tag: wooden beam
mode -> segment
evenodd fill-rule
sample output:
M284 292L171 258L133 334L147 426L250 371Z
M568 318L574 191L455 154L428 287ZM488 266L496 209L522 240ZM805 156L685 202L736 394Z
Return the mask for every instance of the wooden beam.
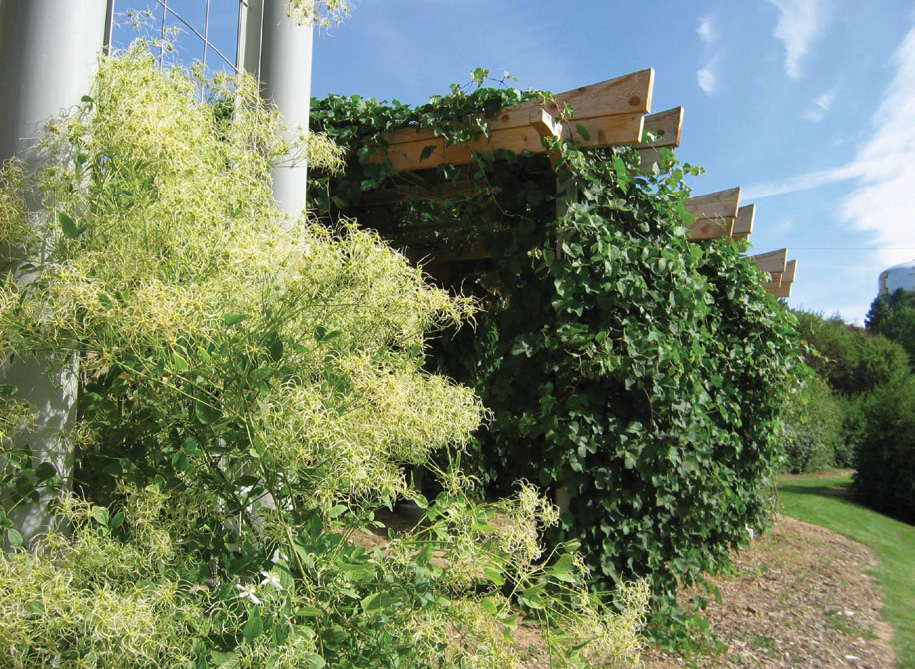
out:
M542 109L555 119L560 117L566 102L574 109L574 122L617 114L647 113L650 109L654 72L649 69L557 94L550 103L542 99L532 100L506 109L486 120L491 131L504 130L531 125L531 113ZM436 129L431 127L421 128L406 127L383 136L389 146L394 144L437 140Z
M643 136L645 116L640 112L627 114L614 114L586 119L574 119L563 124L562 139L574 142L577 147L584 149L603 148L637 143ZM580 132L580 127L585 129L588 135L586 139Z
M687 199L685 203L686 210L698 219L705 218L736 218L737 214L741 188L737 187L710 194Z
M768 289L766 290L779 288L782 284L782 278L785 273L777 272L768 273L769 279L762 282L764 288Z
M503 114L510 114L515 110L521 110L542 106L556 116L561 115L566 104L573 108L573 122L585 119L605 116L609 114L646 113L650 111L654 79L654 70L650 68L633 73L559 93L554 95L554 100L545 104L543 100L534 100L515 106L495 117L501 121Z
M543 155L547 152L541 140L544 132L572 141L581 148L599 148L636 143L642 138L644 115L640 113L608 115L558 124L561 128L543 119L544 109L527 110L528 125L492 130L490 138L482 137L449 146L443 137L390 144L386 153L394 169L398 172L433 168L446 163L461 165L471 163L473 151L482 152L503 149L518 153L529 151L535 155ZM376 153L370 158L370 162L383 162L384 154ZM581 132L581 128L587 133L587 138ZM532 111L534 118L531 122Z
M681 138L684 111L683 107L677 107L669 110L645 116L644 125L644 133L653 133L654 139L641 141L633 146L637 149L644 149L666 147L679 147Z
M787 261L785 273L783 275L782 283L784 284L786 281L789 284L793 283L796 275L797 263L796 259L794 259Z
M422 201L432 199L476 194L482 189L468 180L460 180L453 183L448 182L432 185L426 188L414 187L409 186L383 189L366 192L363 197L363 201L367 206L386 205L408 201Z
M787 259L787 248L774 251L750 256L746 256L746 259L755 264L760 271L766 272L772 274L776 273L781 274L786 271Z
M511 107L486 120L490 133L490 138L483 137L449 146L444 137L436 136L436 128L403 128L383 136L387 146L386 154L396 172L432 168L445 163L469 164L473 152L505 149L517 153L527 150L539 155L545 153L540 137L550 135L573 141L582 148L596 148L638 143L642 140L644 115L650 108L654 71L649 69L558 94L551 100L534 100ZM573 107L574 118L560 124L559 119L567 103ZM371 162L384 162L386 152L377 152L370 158ZM671 118L664 121L669 125Z
M794 281L796 273L797 260L791 260L786 262L785 272L774 275L779 279L777 285L775 285L775 280L764 284L765 289L777 298L786 298L790 297L791 291L791 287Z
M644 120L643 141L632 146L637 150L639 158L639 171L643 174L650 174L653 170L653 165L659 161L661 148L674 148L679 147L683 120L683 107L677 108L646 116ZM654 136L650 141L646 139L648 132Z
M768 289L768 292L777 298L786 298L790 297L791 293L791 284L783 284L777 288Z
M733 230L734 220L729 218L709 218L705 219L699 219L689 226L687 237L690 242L731 237Z
M732 236L737 214L741 188L737 187L703 196L688 199L685 203L685 209L697 219L689 226L688 239L694 241L727 237Z
M538 133L543 138L549 137L560 138L563 131L562 123L555 118L551 113L541 107L530 110L529 117L529 123Z
M735 221L732 238L736 240L746 240L752 232L755 216L755 204L750 204L739 208Z

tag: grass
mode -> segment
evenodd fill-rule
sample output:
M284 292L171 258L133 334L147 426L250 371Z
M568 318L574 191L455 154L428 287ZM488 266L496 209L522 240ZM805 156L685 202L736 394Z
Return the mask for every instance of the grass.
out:
M915 556L915 526L892 519L854 502L850 497L851 475L843 472L834 475L810 477L785 476L778 482L780 512L791 517L822 526L868 546L880 557L876 573L883 599L883 618L895 629L894 643L897 653L897 667L904 669L915 669Z

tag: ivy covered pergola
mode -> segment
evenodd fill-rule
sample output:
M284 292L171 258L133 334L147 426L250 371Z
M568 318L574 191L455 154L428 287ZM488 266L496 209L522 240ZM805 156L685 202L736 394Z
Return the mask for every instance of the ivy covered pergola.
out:
M700 171L675 159L683 122L682 107L650 115L654 72L649 69L557 94L519 91L510 87L467 89L459 86L417 108L333 95L312 105L313 129L326 132L348 152L346 172L327 176L312 189L314 210L332 221L351 217L391 242L442 285L475 296L480 307L476 328L441 334L426 363L476 391L493 415L463 462L491 494L503 494L516 478L527 478L552 495L565 513L553 540L575 539L585 545L593 572L611 583L650 575L657 592L672 596L675 581L688 581L719 562L767 517L767 485L777 459L780 412L792 390L797 343L784 308L773 297L788 295L796 267L784 252L744 256L755 221L755 206L741 203L740 187L693 197L684 180Z
M468 197L486 190L486 184L468 178L467 167L482 156L513 155L548 158L555 169L557 154L551 147L557 142L571 142L580 150L630 147L638 153L640 169L647 172L656 169L662 150L676 148L680 144L684 113L683 107L650 114L655 71L648 69L510 106L491 115L475 114L437 126L410 124L382 134L377 140L377 150L368 156L367 164L387 167L391 176L381 188L370 188L361 195L361 206L376 207L438 199ZM687 239L695 242L725 238L741 242L748 240L755 220L755 205L740 205L740 187L688 198L683 205L691 218L687 227ZM413 250L416 233L443 234L454 225L445 220L414 225L399 225L399 232L390 236L394 243L408 249L408 253L429 266L490 259L492 251L481 247L443 248L424 246ZM747 258L769 276L762 278L764 287L776 297L789 297L797 263L786 265L786 249L771 253ZM450 136L448 131L459 126L472 130L466 138ZM358 218L366 223L376 217L359 212ZM385 234L392 232L382 224L379 228Z

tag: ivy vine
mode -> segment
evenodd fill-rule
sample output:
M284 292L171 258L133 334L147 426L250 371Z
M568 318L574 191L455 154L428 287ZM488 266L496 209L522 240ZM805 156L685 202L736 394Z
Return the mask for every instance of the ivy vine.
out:
M417 173L409 181L373 156L385 148L384 133L403 126L432 127L452 143L488 132L482 119L512 104L545 95L508 88L454 88L417 109L356 97L332 96L313 103L313 128L327 133L349 153L348 170L315 189L317 208L330 217L354 215L418 257L466 255L465 261L425 266L439 282L475 295L485 305L476 327L439 340L432 365L474 387L493 417L476 435L467 464L494 495L522 476L568 503L553 541L581 540L594 576L614 585L635 577L650 576L660 606L672 603L677 584L693 582L725 563L731 550L742 545L771 518L773 471L780 455L780 416L795 390L800 366L794 317L762 288L757 270L741 257L742 247L728 240L694 243L687 241L686 178L699 172L663 149L657 163L647 170L631 148L580 151L572 142L550 141L554 165L546 157L500 151L476 153L470 166L444 165ZM369 193L399 188L400 201L374 207ZM427 195L419 198L414 185L420 184Z

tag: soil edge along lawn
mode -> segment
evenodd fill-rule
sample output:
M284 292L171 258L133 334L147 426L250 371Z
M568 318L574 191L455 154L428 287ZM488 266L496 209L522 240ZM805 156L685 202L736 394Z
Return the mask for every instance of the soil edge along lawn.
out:
M812 476L783 476L778 481L780 513L825 527L868 546L877 553L879 560L876 572L884 602L883 617L894 629L894 643L897 653L897 666L901 669L915 669L915 556L915 526L898 521L871 510L853 501L850 490L852 475L848 472L838 472L830 475Z

